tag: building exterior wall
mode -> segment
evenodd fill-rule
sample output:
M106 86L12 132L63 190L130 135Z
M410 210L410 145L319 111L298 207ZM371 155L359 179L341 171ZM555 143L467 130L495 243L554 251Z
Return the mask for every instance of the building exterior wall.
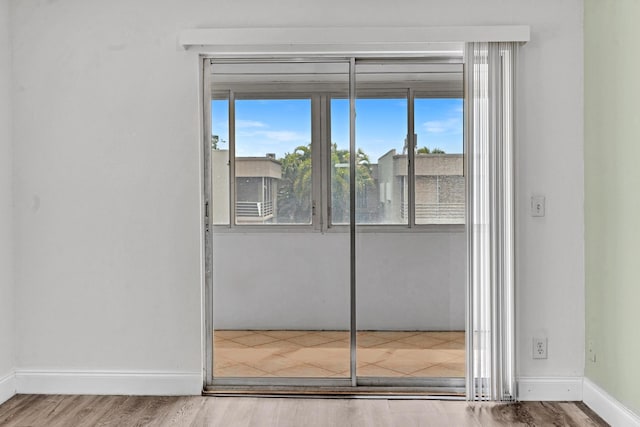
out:
M415 170L415 212L417 224L445 223L458 224L464 223L465 189L465 182L463 172L463 154L417 154L415 158L416 165ZM381 199L380 203L379 222L386 223L406 223L408 214L407 159L407 155L396 155L395 150L391 150L379 159L377 185Z

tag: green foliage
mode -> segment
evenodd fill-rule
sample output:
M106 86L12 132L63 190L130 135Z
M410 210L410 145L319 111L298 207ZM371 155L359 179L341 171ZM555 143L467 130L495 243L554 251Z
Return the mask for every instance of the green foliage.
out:
M221 139L220 139L218 135L211 135L211 149L214 150L218 150L218 145L226 143L226 141Z
M418 148L416 152L418 154L446 154L444 150L441 149L436 147L437 148L429 149L429 148L425 146L425 147Z
M331 190L332 194L332 219L334 223L349 223L349 196L350 192L349 173L349 167L350 155L349 150L337 150L337 144L331 144L331 169L332 177L331 182L332 186ZM362 198L370 188L374 186L371 164L368 156L362 149L358 149L356 153L356 195Z
M308 222L311 207L312 164L310 144L306 146L299 146L291 153L286 153L280 161L282 166L282 177L278 189L278 222ZM332 216L335 222L349 222L349 150L337 150L337 144L331 144L331 168ZM356 161L356 194L365 194L374 184L369 157L362 149L358 149Z
M279 222L308 222L311 208L311 186L312 178L311 173L312 169L311 150L310 146L299 146L291 153L286 153L284 157L280 160L282 167L282 178L278 187L278 218Z

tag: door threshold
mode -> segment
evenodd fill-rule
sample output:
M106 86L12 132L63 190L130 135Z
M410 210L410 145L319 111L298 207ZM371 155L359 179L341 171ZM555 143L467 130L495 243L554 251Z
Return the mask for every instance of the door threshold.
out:
M241 397L286 397L309 398L350 398L393 399L422 399L445 400L465 400L465 391L457 388L427 387L373 387L367 386L345 387L289 386L225 386L209 386L204 389L202 395L207 396L228 397L232 396Z

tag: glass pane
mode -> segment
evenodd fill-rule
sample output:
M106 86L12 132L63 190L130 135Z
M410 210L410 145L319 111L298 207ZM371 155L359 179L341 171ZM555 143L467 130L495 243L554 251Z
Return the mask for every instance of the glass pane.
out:
M333 98L331 101L331 131L330 162L331 184L331 220L332 224L341 225L348 225L350 218L349 201L350 187L349 178L350 174L349 163L349 100Z
M415 127L417 136L416 151L415 190L416 194L415 207L415 224L463 224L465 216L465 182L463 170L463 100L459 98L440 99L436 98L415 98Z
M407 200L407 99L403 98L361 98L359 94L356 104L357 117L356 122L357 171L356 182L356 224L407 224L409 219L404 208Z
M312 168L320 164L319 138L326 133L319 130L321 105L332 94L344 97L348 95L349 63L247 63L214 64L212 81L216 90L233 92L235 146L236 230L227 233L214 226L213 245L213 379L268 377L275 384L282 378L298 378L297 384L304 385L307 378L346 378L350 376L349 233L290 232L293 226L312 223L314 198L316 214L324 209L317 184L320 174ZM284 230L276 224L292 225ZM260 225L260 230L244 225Z
M357 98L356 103L357 118L356 123L356 224L407 224L407 217L402 210L402 202L407 196L407 167L405 147L407 103L406 99L392 98ZM348 99L334 99L331 103L331 159L332 223L336 225L349 224L349 125L348 121L349 107Z
M229 103L228 99L213 99L211 102L211 123L212 127L211 136L212 197L212 216L214 225L229 225L229 165Z
M465 376L465 305L466 235L458 231L443 230L436 233L408 232L408 160L409 148L407 143L409 106L408 101L409 90L435 93L462 90L462 76L449 64L426 64L400 62L368 63L355 69L358 88L356 131L357 147L369 156L376 192L366 193L376 201L358 201L358 221L356 226L357 326L357 376L362 377L383 377L386 383L393 384L394 379L447 377L460 378ZM434 135L444 134L461 123L447 122L448 116L425 114L425 107L419 99L414 105L414 133L419 147L436 148ZM450 154L427 154L421 149L416 156L416 174L423 178L422 166L425 159L439 159ZM366 224L404 224L404 227L389 227L382 232L373 232ZM438 147L455 153L461 162L461 144L455 148L444 144ZM421 186L416 186L416 201L422 202ZM431 173L448 177L446 170L434 169ZM360 194L364 193L361 181L357 181ZM430 73L433 67L438 73Z
M244 99L236 101L235 111L236 145L236 161L235 165L236 183L236 224L310 224L312 220L312 161L311 138L311 99Z

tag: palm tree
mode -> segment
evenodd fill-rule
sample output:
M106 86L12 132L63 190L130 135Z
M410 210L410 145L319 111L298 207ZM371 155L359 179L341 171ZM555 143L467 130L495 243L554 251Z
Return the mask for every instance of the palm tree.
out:
M278 191L278 222L306 222L310 220L311 208L312 167L311 150L310 144L305 146L298 146L292 153L286 153L280 161L282 166L282 176ZM349 194L350 190L349 173L349 150L339 150L334 142L331 146L331 170L332 218L334 223L343 223L349 221ZM356 194L362 197L374 184L369 157L362 149L358 149L356 156Z
M333 143L331 146L331 165L332 177L331 181L332 203L332 221L335 223L344 223L349 222L349 193L350 195L349 168L350 154L349 150L337 150L337 144ZM360 147L356 153L356 195L362 198L366 196L367 191L374 186L371 164L368 156Z
M311 208L311 189L312 173L311 150L310 145L306 146L299 146L291 153L287 153L280 161L282 165L282 177L278 191L278 220L281 222L306 222L310 220Z

